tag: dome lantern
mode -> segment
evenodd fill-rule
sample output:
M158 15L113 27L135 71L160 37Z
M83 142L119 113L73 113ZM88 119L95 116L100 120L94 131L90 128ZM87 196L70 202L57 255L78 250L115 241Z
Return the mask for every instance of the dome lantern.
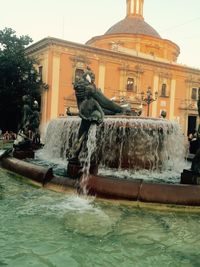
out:
M125 1L127 2L127 17L134 17L132 16L139 18L144 19L143 16L143 8L144 0L129 0Z

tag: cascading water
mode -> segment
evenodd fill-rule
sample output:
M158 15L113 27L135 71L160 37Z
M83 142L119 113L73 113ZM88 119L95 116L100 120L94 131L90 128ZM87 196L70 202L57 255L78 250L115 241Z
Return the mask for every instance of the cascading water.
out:
M97 126L96 124L92 124L90 127L87 140L86 147L85 151L80 155L80 162L83 167L82 170L83 175L82 178L82 188L83 192L86 196L87 193L86 184L88 178L89 178L91 162L94 160L93 157L95 153L97 147L96 146L96 138Z
M97 126L96 124L92 124L89 130L88 135L86 147L86 149L85 153L81 155L80 162L81 162L83 166L83 170L82 171L85 176L88 177L91 163L93 154L95 153L97 147L96 144L96 136Z
M182 171L184 164L184 139L180 127L177 123L162 119L158 119L134 117L113 117L104 118L104 122L99 126L94 125L89 132L87 144L87 152L82 151L79 158L80 162L84 162L83 165L84 172L88 174L92 155L95 155L101 173L116 171L120 174L120 169L129 176L131 172L146 170L160 173L169 170ZM81 120L77 117L64 118L56 119L50 122L47 131L45 144L42 154L52 160L60 158L66 160L66 152L71 149L77 140L78 132Z
M131 118L108 118L99 130L99 137L97 138L102 144L98 146L101 156L101 165L106 167L106 166L125 169L136 169L163 170L169 167L174 162L174 168L176 168L182 160L184 155L183 148L183 137L179 125L176 123L172 123L166 120L159 119Z

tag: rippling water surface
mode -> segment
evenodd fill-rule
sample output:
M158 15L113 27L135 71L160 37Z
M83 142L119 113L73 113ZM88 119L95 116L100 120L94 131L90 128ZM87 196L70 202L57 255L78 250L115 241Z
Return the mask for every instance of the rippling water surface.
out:
M114 266L131 267L163 267L167 266L180 267L200 266L200 214L151 211L102 201L92 198L85 198L74 195L68 195L37 188L27 184L15 176L0 169L0 266L25 267L29 266L70 267L92 267L101 266L110 267Z

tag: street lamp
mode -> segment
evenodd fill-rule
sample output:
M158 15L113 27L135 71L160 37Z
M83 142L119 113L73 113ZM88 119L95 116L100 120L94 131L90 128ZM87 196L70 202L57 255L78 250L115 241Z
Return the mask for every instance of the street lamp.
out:
M141 97L142 101L146 103L147 105L147 116L149 117L150 104L153 102L157 100L158 96L158 92L155 92L155 98L152 97L151 87L148 87L146 94L146 97L144 92L141 93Z

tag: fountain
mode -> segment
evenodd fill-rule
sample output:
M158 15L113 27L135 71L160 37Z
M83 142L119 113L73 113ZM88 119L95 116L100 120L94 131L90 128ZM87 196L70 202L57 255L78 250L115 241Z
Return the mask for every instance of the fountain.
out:
M186 205L200 205L200 187L192 185L181 185L179 178L175 181L170 179L172 170L180 174L183 169L185 152L184 149L184 139L180 128L177 123L162 119L139 117L137 113L118 105L105 97L96 87L94 82L95 78L90 68L88 68L81 79L75 81L74 86L79 112L79 116L69 116L52 120L48 126L44 149L38 153L46 160L55 162L59 160L64 162L67 172L65 177L57 176L53 175L51 168L47 170L40 168L33 171L32 165L27 167L28 162L23 163L11 158L1 159L3 167L25 176L29 177L45 186L54 185L52 186L61 185L67 188L74 188L80 193L115 199L121 199L144 202ZM165 172L165 177L160 181L154 177L162 177ZM151 179L147 178L151 175Z
M136 117L118 116L106 117L101 125L97 127L94 124L91 128L91 132L89 133L87 143L94 145L90 148L92 152L85 147L80 151L79 160L83 165L95 162L100 168L125 169L130 171L144 170L142 169L161 171L171 168L178 168L183 161L184 150L183 147L183 137L178 124L170 122L164 119L156 119ZM81 121L79 117L69 117L65 118L60 118L51 121L48 127L43 153L50 158L61 158L66 159L65 152L70 150L70 148L75 146L78 136L78 131Z

